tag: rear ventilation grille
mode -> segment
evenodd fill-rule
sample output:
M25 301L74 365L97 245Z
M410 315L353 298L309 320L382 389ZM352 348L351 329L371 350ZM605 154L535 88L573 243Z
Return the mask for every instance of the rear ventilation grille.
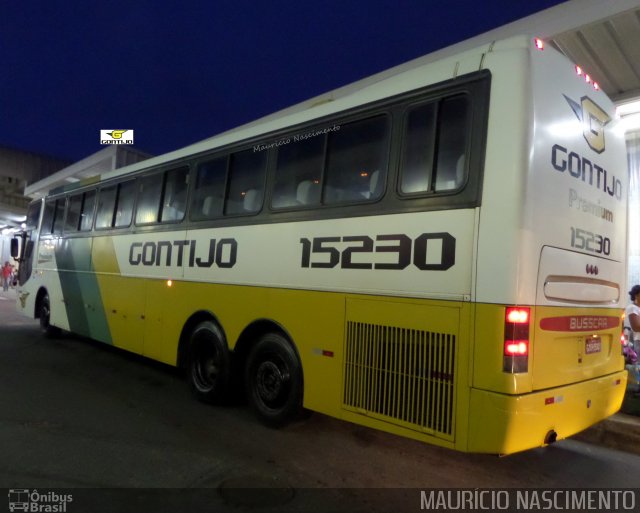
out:
M364 414L422 431L451 435L453 431L453 422L455 351L456 335L348 321L347 326L347 341L345 359L344 405Z

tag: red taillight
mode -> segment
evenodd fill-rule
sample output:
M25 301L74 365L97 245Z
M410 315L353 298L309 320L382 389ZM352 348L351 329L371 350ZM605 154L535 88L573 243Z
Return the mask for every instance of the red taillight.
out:
M519 355L524 356L528 355L528 340L520 340L516 341L505 341L505 355L512 356Z
M528 324L529 320L529 309L527 308L508 307L506 310L506 319L508 323L519 324Z
M530 315L530 308L524 307L507 307L505 311L504 336L503 371L511 373L522 373L528 371L529 339Z

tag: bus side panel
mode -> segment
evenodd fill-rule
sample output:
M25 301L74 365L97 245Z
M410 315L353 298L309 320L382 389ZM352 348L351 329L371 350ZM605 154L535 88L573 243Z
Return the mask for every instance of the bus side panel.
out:
M92 255L92 238L88 237L58 239L56 251L56 259L63 297L69 321L69 331L104 342L110 342L110 335L104 313L98 282L91 265Z
M35 258L36 264L36 270L33 274L30 283L32 286L32 292L35 299L41 288L45 289L49 297L50 307L50 324L66 330L70 329L66 303L63 293L63 288L58 270L58 265L56 257L61 240L59 237L40 238Z

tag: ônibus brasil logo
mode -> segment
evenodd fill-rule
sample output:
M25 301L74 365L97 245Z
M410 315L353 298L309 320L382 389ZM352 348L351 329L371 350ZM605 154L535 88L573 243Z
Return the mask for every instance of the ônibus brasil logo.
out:
M72 494L63 494L51 491L41 492L37 490L21 489L9 489L8 495L9 507L10 512L20 511L38 513L67 513L67 504L73 501Z

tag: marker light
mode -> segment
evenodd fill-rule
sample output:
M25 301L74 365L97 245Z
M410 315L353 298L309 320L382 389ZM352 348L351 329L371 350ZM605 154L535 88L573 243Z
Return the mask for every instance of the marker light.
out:
M539 38L535 38L534 41L535 47L539 50L543 50L544 48L544 42Z
M584 77L584 79L587 84L591 84L595 91L596 90L600 90L600 86L599 86L598 82L594 81L592 77L583 70L579 65L575 65L575 71L578 76L583 77Z
M166 283L168 287L172 287L173 283L172 280L167 280L167 282Z

